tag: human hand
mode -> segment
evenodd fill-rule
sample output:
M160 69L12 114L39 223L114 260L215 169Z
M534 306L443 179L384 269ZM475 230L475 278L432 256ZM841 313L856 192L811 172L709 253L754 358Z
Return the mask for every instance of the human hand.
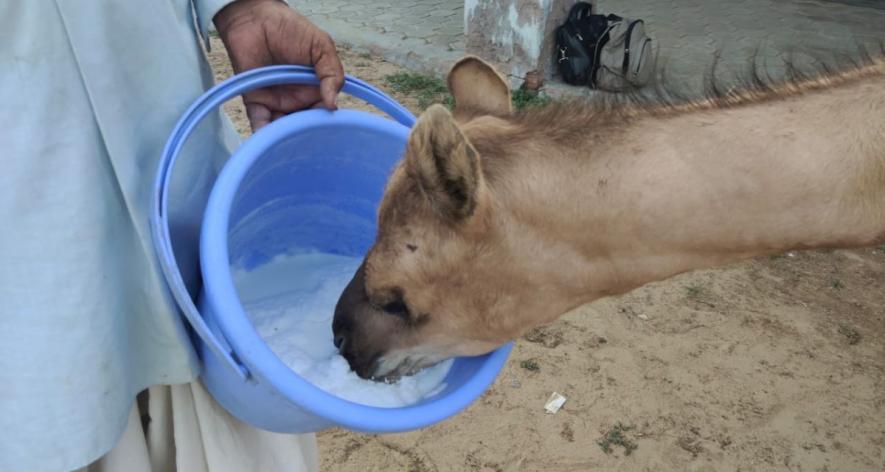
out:
M228 52L235 73L270 65L292 64L313 66L320 81L319 88L312 86L284 85L265 88L244 94L243 98L251 127L255 130L282 116L302 109L319 106L334 110L337 106L337 95L343 85L344 72L333 41L330 36L283 2L276 0L236 0L226 6L215 15L213 21Z

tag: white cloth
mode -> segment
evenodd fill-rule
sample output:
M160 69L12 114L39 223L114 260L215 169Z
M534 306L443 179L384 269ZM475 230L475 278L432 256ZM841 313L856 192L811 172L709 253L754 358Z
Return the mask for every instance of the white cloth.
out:
M149 386L190 382L198 375L199 364L158 266L151 241L148 218L154 174L165 141L179 116L213 82L195 23L205 32L211 17L229 0L155 0L148 2L109 0L0 0L0 288L0 471L63 471L85 466L109 451L123 432L135 395ZM175 172L171 215L176 255L192 288L197 280L196 243L201 215L210 184L238 138L229 123L220 113L208 118L190 141Z
M311 472L319 469L315 435L285 435L258 430L244 425L233 418L212 399L200 384L195 382L191 384L152 387L131 410L125 432L113 450L94 463L77 472L222 472L269 471Z

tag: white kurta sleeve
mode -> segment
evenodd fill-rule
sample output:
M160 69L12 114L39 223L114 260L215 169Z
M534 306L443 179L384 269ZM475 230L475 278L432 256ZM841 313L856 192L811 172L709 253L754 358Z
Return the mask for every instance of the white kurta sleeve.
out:
M192 0L196 17L196 21L200 35L203 39L208 49L209 41L209 33L211 26L213 17L223 8L235 0Z

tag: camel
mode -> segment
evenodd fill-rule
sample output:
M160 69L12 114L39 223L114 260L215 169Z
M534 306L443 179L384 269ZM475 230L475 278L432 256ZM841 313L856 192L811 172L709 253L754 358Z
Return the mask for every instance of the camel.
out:
M379 207L377 239L336 305L333 326L336 345L359 376L386 381L451 357L482 355L584 304L689 271L792 250L823 248L856 248L885 243L885 59L870 60L842 71L772 83L755 77L749 89L718 91L704 100L652 105L640 100L574 102L512 111L510 90L501 75L481 59L467 55L453 66L446 81L456 101L452 112L438 104L423 112L410 134L404 157L392 174Z

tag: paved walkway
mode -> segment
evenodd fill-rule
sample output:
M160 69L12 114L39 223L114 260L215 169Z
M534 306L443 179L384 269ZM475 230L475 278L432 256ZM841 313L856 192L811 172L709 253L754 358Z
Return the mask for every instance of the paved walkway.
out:
M859 43L867 45L885 40L885 1L751 0L600 0L600 10L646 19L647 30L658 42L661 56L667 59L668 75L688 92L697 93L702 90L703 79L717 50L721 51L721 67L716 68L719 77L730 77L747 70L748 60L758 47L760 60L769 65L769 71L776 76L783 69L782 62L793 51L796 60L809 59L809 54L831 59L834 52L856 55Z
M337 42L347 44L357 49L368 50L393 62L418 71L427 73L444 74L451 63L464 54L464 2L460 0L322 0L290 0L289 4L329 32Z
M885 0L598 0L600 12L645 19L648 30L659 45L661 56L667 58L667 68L673 81L691 93L699 92L715 51L720 50L722 54L720 73L726 77L745 70L748 58L757 47L762 58L776 75L786 51L816 54L832 57L832 52L856 52L858 43L885 42ZM463 2L456 0L323 0L289 0L293 7L305 14L332 34L336 41L379 54L389 60L418 71L443 74L451 63L463 54ZM558 86L553 91L574 91L572 87Z

